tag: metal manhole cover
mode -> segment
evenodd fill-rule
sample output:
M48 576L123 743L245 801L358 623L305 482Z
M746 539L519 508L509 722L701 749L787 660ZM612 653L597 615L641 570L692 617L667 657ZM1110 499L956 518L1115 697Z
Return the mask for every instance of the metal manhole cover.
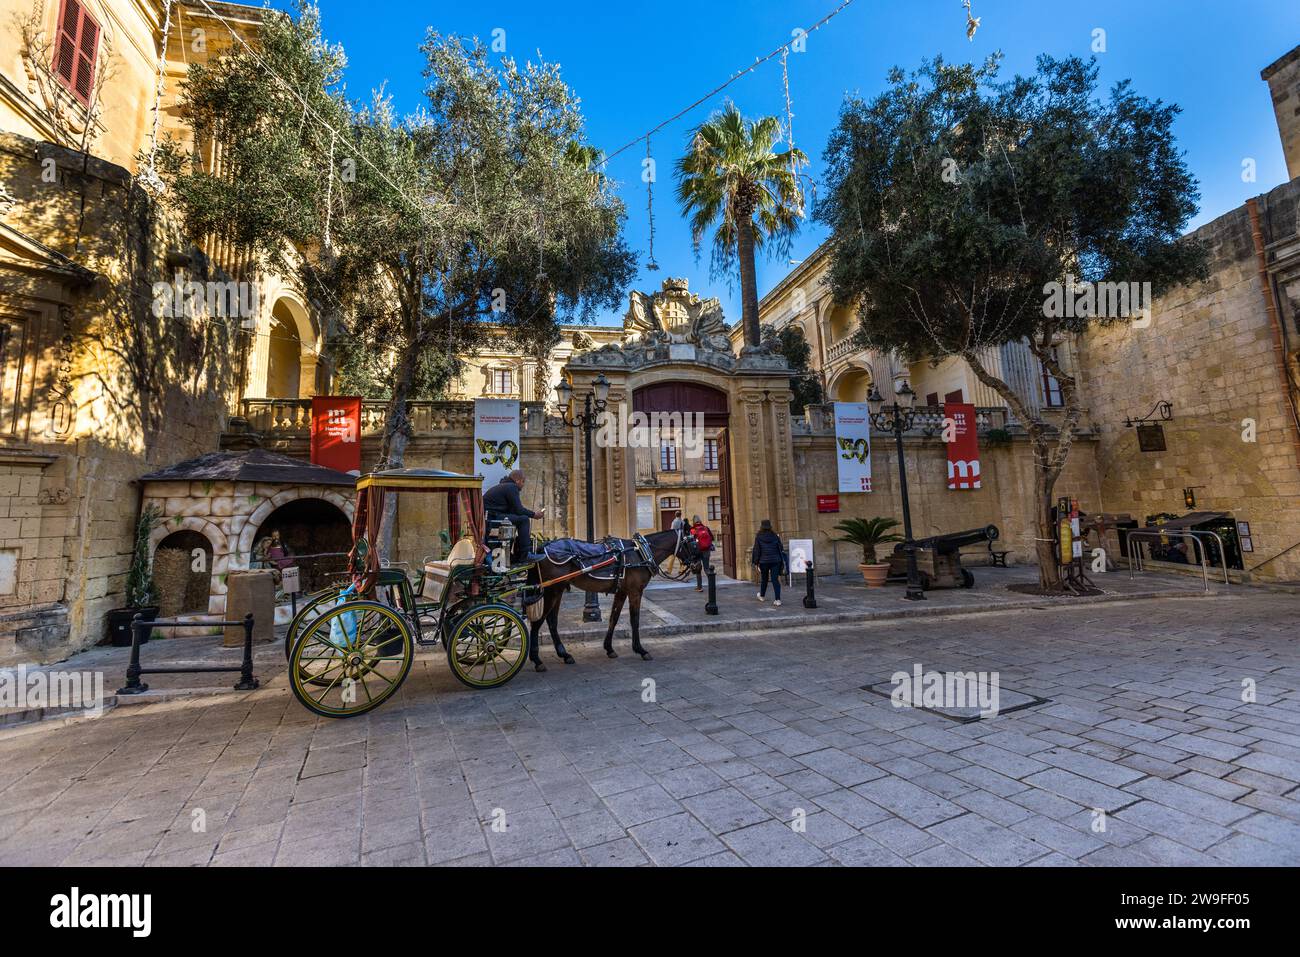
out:
M983 719L985 720L1048 703L1050 699L1019 692L1012 689L998 687L997 710L993 714L984 715L978 705L955 706L937 705L914 705L915 709L934 714L959 723L970 723ZM892 699L897 686L892 682L881 682L876 684L861 686L861 690Z

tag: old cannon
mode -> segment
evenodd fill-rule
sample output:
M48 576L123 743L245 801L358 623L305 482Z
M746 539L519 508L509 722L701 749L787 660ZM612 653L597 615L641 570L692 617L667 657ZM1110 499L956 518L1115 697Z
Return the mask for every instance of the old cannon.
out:
M961 565L960 548L967 545L996 541L1000 535L998 527L991 524L980 528L915 540L917 569L923 589L960 587L969 588L974 585L974 575ZM899 543L891 556L889 581L907 581L907 556L904 545Z

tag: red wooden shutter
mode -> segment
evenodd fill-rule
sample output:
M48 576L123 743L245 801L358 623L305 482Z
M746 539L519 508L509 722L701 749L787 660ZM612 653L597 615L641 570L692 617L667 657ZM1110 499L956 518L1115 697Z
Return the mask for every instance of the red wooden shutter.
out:
M96 67L100 27L89 14L80 0L61 0L54 67L56 74L73 95L86 106L90 105Z

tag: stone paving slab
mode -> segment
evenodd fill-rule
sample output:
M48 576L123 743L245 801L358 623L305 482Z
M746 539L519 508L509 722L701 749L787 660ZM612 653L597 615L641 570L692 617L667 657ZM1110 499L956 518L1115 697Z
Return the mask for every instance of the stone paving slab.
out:
M1078 608L1003 611L654 639L654 660L606 659L598 647L575 646L576 665L522 674L506 688L474 693L455 682L439 655L421 654L401 692L375 713L346 721L319 719L299 706L278 674L257 692L148 702L81 723L0 732L0 864L180 865L891 866L1300 865L1300 649L1295 642L1293 596L1242 590L1205 600L1120 600ZM995 671L1006 685L1048 698L1051 704L962 725L860 690L916 663L928 670ZM280 648L263 646L258 666L272 669ZM1243 680L1256 684L1255 701L1242 701Z

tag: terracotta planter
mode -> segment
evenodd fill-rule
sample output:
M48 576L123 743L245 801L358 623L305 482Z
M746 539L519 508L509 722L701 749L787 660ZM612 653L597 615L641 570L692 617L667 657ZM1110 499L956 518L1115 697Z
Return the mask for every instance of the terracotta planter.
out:
M868 587L877 588L884 587L891 567L889 563L880 563L876 564L859 564L858 566Z

